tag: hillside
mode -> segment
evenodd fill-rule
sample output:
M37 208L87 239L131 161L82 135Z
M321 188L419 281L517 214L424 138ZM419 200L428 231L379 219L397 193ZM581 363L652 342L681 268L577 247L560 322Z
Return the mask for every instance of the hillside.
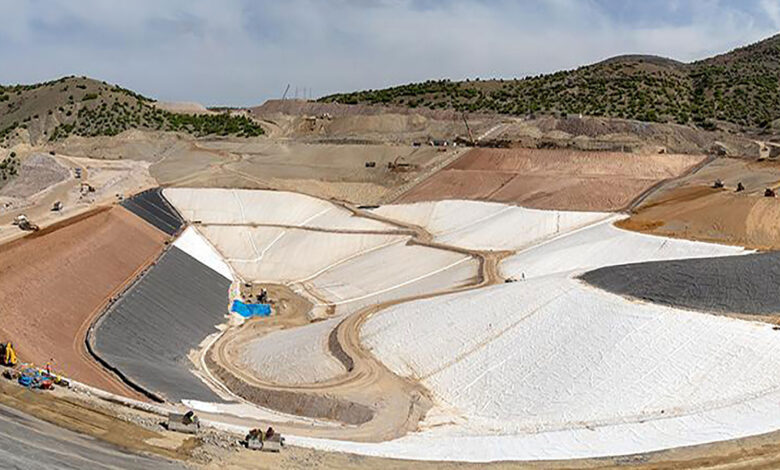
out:
M349 104L375 104L477 112L494 112L513 115L542 114L579 114L694 125L706 129L716 128L718 121L754 128L765 128L780 116L780 98L777 93L780 76L780 34L763 41L718 56L687 64L655 56L620 56L573 70L515 80L484 80L453 82L448 80L430 81L378 90L371 90L325 96L319 101Z
M63 139L70 135L89 136L112 136L129 129L177 131L199 136L212 135L232 135L246 137L263 134L262 128L249 118L224 113L204 115L176 113L156 108L153 100L121 87L82 77L66 77L58 80L30 85L0 86L0 144L7 144L16 140L29 140L32 144Z

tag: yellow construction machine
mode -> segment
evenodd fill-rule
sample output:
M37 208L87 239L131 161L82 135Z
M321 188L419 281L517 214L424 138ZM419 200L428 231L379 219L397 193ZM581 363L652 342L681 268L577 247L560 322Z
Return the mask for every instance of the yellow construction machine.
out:
M0 343L0 361L2 361L2 365L10 367L16 366L18 361L17 356L12 343Z

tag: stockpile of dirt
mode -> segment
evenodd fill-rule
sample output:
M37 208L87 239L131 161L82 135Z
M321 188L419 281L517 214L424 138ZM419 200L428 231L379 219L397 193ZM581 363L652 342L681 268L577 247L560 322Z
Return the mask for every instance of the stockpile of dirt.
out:
M621 210L642 193L660 181L677 176L702 161L703 156L673 155L639 155L611 152L583 152L566 150L505 149L476 149L469 152L452 164L403 195L398 202L415 202L427 200L458 199L473 199L517 203L525 206L544 209L604 211Z
M710 312L773 315L780 314L780 252L747 255L650 262L605 267L583 274L582 279L595 286L614 293L662 304Z
M27 198L55 184L65 180L69 175L68 169L59 164L55 159L50 156L42 154L35 154L22 161L19 171L19 176L0 189L0 196L19 198Z
M53 369L70 377L116 393L128 393L126 388L89 358L84 347L85 334L93 319L112 297L157 257L164 245L165 235L128 211L119 207L91 212L0 247L0 339L14 341L22 361L29 361L41 366L53 359Z

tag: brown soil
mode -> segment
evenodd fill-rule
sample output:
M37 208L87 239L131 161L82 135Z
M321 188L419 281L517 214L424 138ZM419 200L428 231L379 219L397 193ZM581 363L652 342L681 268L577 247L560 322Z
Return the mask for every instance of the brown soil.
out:
M780 216L780 199L762 197L765 187L776 187L780 178L780 168L775 162L750 162L734 159L720 159L712 162L696 173L667 185L642 203L631 217L618 223L622 228L661 235L742 246L761 250L780 249L780 227L776 222ZM720 179L727 185L721 189L711 188L714 179ZM743 192L735 193L735 185L740 181L747 187Z
M568 150L511 149L475 149L453 164L451 168L478 171L507 171L524 174L598 176L617 176L644 179L662 179L676 176L687 168L703 159L703 156L680 155L641 155L613 152L587 152Z
M513 203L544 209L617 211L625 208L637 197L661 181L679 176L703 160L703 156L673 155L639 155L611 152L586 152L565 150L504 149L474 149L455 162L400 197L398 202L411 202L461 198Z
M655 184L657 180L613 177L569 177L565 178L529 176L518 176L490 196L490 200L499 202L516 203L524 206L542 209L550 209L618 211L630 204L632 200Z
M165 235L121 207L99 209L52 226L0 247L0 316L3 320L0 326L0 337L15 344L21 360L41 366L53 359L53 369L71 378L117 393L134 396L129 390L90 358L85 350L85 335L91 321L113 296L156 258L164 245Z
M780 217L780 201L774 198L765 198L759 195L741 194L701 186L679 188L667 192L664 199L640 208L632 217L618 223L618 227L661 235L696 240L743 246L761 250L780 249L780 227L776 222Z
M502 172L487 172L467 171L447 168L437 173L401 196L396 202L401 203L424 201L428 200L459 199L490 200L491 195L514 178L515 174Z

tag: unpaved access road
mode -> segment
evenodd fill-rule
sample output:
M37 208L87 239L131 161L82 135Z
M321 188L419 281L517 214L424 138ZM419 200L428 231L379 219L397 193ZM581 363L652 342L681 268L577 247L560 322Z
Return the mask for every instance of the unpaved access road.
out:
M300 415L321 420L346 423L347 426L300 424L287 424L279 427L284 431L293 431L298 434L366 441L380 441L399 437L418 428L418 424L432 404L427 390L415 381L399 377L393 373L362 344L360 334L362 326L368 318L386 308L403 302L481 287L486 285L504 282L498 271L498 262L509 252L487 252L467 250L433 242L431 234L419 226L401 223L345 205L353 214L384 222L413 236L412 243L474 256L480 260L479 276L468 286L384 302L366 307L343 319L331 333L330 352L345 365L345 373L328 380L311 384L281 385L262 381L237 365L236 356L229 352L232 342L242 340L242 328L229 330L203 352L206 368L236 395L245 401L288 414ZM254 327L250 332L255 338L259 331Z
M150 457L130 453L116 446L53 425L6 406L0 404L0 467L7 469L71 469L76 470L121 468L133 470L158 469L186 469L182 464L155 457Z

